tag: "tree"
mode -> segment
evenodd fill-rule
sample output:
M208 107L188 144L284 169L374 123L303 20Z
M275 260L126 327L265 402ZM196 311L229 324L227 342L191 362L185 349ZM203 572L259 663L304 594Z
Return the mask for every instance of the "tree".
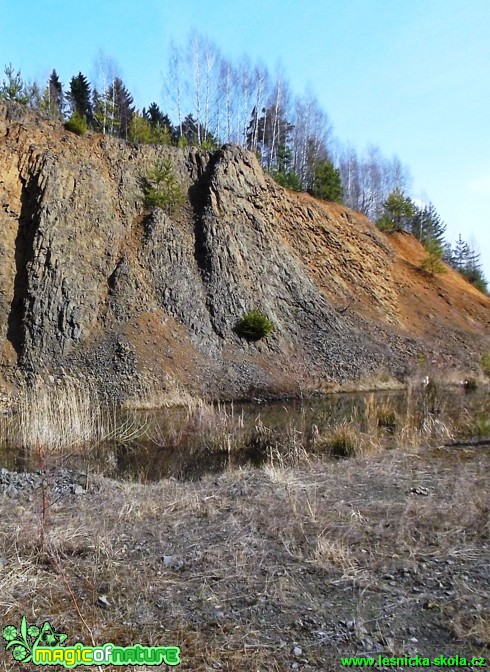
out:
M164 126L168 126L169 129L172 130L172 124L168 115L163 113L156 102L152 102L147 111L144 107L141 114L148 120L152 127L156 128Z
M117 134L122 138L127 139L128 135L128 130L131 119L134 113L133 98L119 77L116 77L108 91L108 95L113 107L113 116L111 120L111 133Z
M47 88L49 104L49 112L55 116L61 117L63 110L63 89L57 73L54 68L49 79Z
M37 82L31 81L26 84L24 88L26 103L30 108L35 109L40 109L42 106L42 94L39 86Z
M269 74L267 70L264 66L255 66L253 74L253 86L254 106L252 112L252 118L244 133L244 141L248 149L257 153L259 137L259 132L258 123L259 119L258 110L263 109L266 92L268 86Z
M108 88L103 93L99 93L96 89L93 93L93 100L92 105L94 126L95 130L103 134L110 133L114 131L116 125L115 112L115 105L114 107Z
M217 145L216 139L214 137L211 133L195 120L192 114L188 114L183 121L181 126L183 134L178 137L178 146L185 146L190 145L195 146L200 146L204 149L211 149Z
M459 236L454 246L452 253L452 265L456 270L461 271L465 268L470 254L470 248L467 242L463 240L460 233Z
M284 160L285 151L290 149L291 140L290 136L294 126L287 121L282 115L281 108L277 109L273 106L262 109L262 114L257 119L257 112L255 108L252 113L252 117L248 125L246 135L246 144L250 149L255 143L255 148L259 155L263 165L270 171L277 170L281 170L280 162ZM257 138L255 141L255 134Z
M318 161L314 166L312 183L308 191L312 195L323 200L331 201L341 203L343 198L343 191L341 182L340 171L334 166L332 162L327 159L322 161Z
M68 99L71 107L72 114L76 114L80 117L85 119L88 125L92 125L93 121L93 111L91 97L90 85L86 77L81 72L76 76L72 77L70 83L70 87L68 95Z
M138 144L148 144L153 142L153 136L152 127L146 116L135 113L131 119L128 130L128 137L131 142Z
M131 95L119 77L116 77L105 93L94 92L94 116L97 130L105 134L106 133L128 139L130 124L135 111L132 104L133 100Z
M65 122L64 127L68 130L78 135L83 135L88 129L87 123L85 117L81 117L77 112L74 112L69 119Z
M182 78L183 60L182 51L173 41L170 46L169 54L168 75L165 87L168 94L172 99L175 105L177 116L177 120L178 130L177 139L183 135L182 123L183 119L182 113L183 83Z
M294 107L294 128L292 134L293 167L305 188L309 188L312 184L315 165L319 162L329 158L328 148L331 130L328 118L311 92L302 99L296 99Z
M29 99L24 82L19 69L16 73L11 63L3 69L7 79L2 81L2 84L0 90L0 98L24 104L28 103Z
M150 120L147 112L143 108L143 113L134 112L131 118L128 129L128 139L132 142L139 144L152 144L171 145L173 140L171 132L169 128L166 124L161 126L159 122L153 124Z
M425 245L430 240L434 240L443 250L444 244L446 226L442 221L433 204L431 203L421 208L415 207L413 216L407 224L409 232L413 235Z
M374 221L379 220L385 213L384 205L390 194L396 190L401 192L408 187L410 179L408 171L401 163L397 157L389 159L383 156L377 147L371 146L364 155L359 155L357 151L351 147L340 148L338 162L340 170L344 192L344 203L350 207L364 214ZM391 227L390 223L384 218L380 225Z
M302 191L302 183L292 167L292 153L291 149L283 145L278 148L277 157L277 169L272 171L271 174L275 181L282 186L295 191Z
M428 272L432 276L437 273L440 274L446 272L446 269L441 260L442 256L442 249L440 244L434 239L428 239L425 244L425 248L427 252L427 255L422 263L422 269Z
M480 256L474 246L470 246L467 242L463 240L461 233L453 247L449 247L449 251L445 246L445 259L452 267L463 275L466 279L483 293L487 293L488 284L481 267Z
M154 101L147 110L143 107L142 115L150 124L153 140L151 141L160 144L170 145L173 140L176 144L178 141L178 129L174 128L168 115L163 113Z
M157 161L148 173L144 181L144 188L145 204L150 207L160 207L166 209L170 214L179 205L183 203L184 199L184 193L174 174L171 159L167 158L162 160Z
M407 224L411 219L415 212L415 207L411 199L404 194L400 189L394 189L383 204L383 211L381 216L377 219L376 224L382 231L389 231L407 229Z
M487 290L487 282L482 270L482 267L480 261L480 255L474 247L468 245L466 258L464 266L460 270L460 271L468 281L485 294Z

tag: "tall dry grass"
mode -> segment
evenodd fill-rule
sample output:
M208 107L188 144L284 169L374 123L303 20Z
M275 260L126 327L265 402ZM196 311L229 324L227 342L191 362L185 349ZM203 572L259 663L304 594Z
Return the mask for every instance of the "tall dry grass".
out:
M67 376L51 382L40 376L22 384L17 397L16 412L4 419L4 436L9 444L22 447L27 452L38 452L45 455L58 454L83 450L108 440L129 441L143 435L145 430L144 425L137 425L133 420L121 419L114 404L101 399L94 385L87 381Z
M152 442L167 449L192 453L195 457L215 454L248 455L253 462L284 468L291 467L324 457L347 458L375 455L389 449L399 447L413 451L433 442L452 439L452 427L442 412L442 393L436 389L427 390L418 386L409 390L403 404L395 398L379 398L373 394L367 397L361 407L357 406L344 418L323 416L318 418L302 410L289 413L285 406L283 417L273 419L259 408L256 417L245 417L243 410L237 411L233 403L214 405L199 399L186 406L168 423L166 415L161 425L157 420L148 432Z

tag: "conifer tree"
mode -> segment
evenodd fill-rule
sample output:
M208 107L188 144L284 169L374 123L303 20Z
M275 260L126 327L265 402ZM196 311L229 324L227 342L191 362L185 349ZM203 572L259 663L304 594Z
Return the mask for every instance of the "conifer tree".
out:
M130 141L139 144L148 144L154 142L154 137L152 131L152 126L146 117L136 112L132 116L128 129L128 137Z
M80 72L77 76L72 78L70 82L70 87L68 95L72 114L76 113L79 117L84 118L89 125L92 125L93 121L93 115L91 99L90 85L86 77Z
M330 160L326 159L325 160L316 162L313 169L313 176L312 183L308 191L312 195L323 200L331 201L341 203L343 196L343 191L341 181L340 172Z
M463 240L460 233L454 247L452 255L453 261L453 265L455 269L460 271L465 268L468 258L470 251L469 245Z
M404 194L400 189L394 189L383 204L383 211L381 217L376 221L376 225L382 230L387 231L399 230L408 228L408 224L411 220L415 211L415 207L411 199Z
M127 139L129 126L134 113L133 98L119 77L116 77L108 91L108 97L112 104L113 110L113 116L111 122L111 133L119 135L122 138Z
M3 69L6 77L2 82L0 89L0 98L24 104L28 103L29 99L24 82L19 69L16 73L11 63Z
M425 245L427 255L422 263L422 268L432 276L446 272L446 268L442 262L442 249L439 243L434 238L429 238Z
M446 227L442 221L433 204L431 203L421 208L414 208L414 213L412 218L407 221L407 230L425 245L430 240L435 240L442 250L444 243L444 238Z
M168 115L163 113L154 101L147 110L143 107L142 115L149 123L151 127L153 138L153 142L169 145L173 140L176 144L178 140L177 129L174 128Z
M57 73L55 69L53 69L48 83L49 103L50 112L54 115L61 116L63 109L63 89Z

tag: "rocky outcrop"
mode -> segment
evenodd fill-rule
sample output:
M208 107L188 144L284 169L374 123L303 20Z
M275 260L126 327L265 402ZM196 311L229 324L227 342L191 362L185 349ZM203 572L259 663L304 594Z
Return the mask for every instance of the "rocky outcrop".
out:
M121 398L147 390L158 393L176 381L192 391L213 396L236 396L324 389L331 383L381 375L402 378L414 367L421 352L445 365L468 367L488 345L489 300L466 285L440 288L456 275L431 279L397 251L396 240L391 241L362 216L340 206L318 202L304 194L292 194L277 186L262 170L253 154L232 145L213 152L133 145L91 133L79 138L59 125L17 105L0 105L0 316L1 366L6 379L18 368L33 372L78 370ZM186 195L185 203L173 212L143 206L142 180L156 160L170 158L174 173ZM238 337L233 328L242 314L255 306L266 312L277 328L266 340L251 344ZM405 307L413 304L404 274L413 281L414 291L428 285L434 329L422 328ZM438 310L437 303L441 290L454 302L451 309ZM461 319L460 301L471 319Z

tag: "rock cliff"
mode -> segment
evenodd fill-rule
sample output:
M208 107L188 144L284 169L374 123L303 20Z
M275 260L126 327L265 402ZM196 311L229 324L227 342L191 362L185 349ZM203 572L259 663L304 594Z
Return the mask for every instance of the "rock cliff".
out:
M137 146L93 133L78 137L54 122L17 105L0 104L0 363L3 380L11 380L17 370L39 373L75 372L94 379L103 389L121 398L162 393L177 385L203 395L231 397L323 390L345 381L405 379L423 360L444 370L475 370L482 352L489 350L490 301L452 271L432 279L419 268L424 255L420 245L407 234L383 235L361 214L280 188L264 173L253 154L232 145L213 152L165 147ZM144 206L142 185L146 173L161 158L171 159L174 173L187 198L173 213ZM277 327L271 336L256 343L247 343L233 331L239 317L253 306L265 311Z

